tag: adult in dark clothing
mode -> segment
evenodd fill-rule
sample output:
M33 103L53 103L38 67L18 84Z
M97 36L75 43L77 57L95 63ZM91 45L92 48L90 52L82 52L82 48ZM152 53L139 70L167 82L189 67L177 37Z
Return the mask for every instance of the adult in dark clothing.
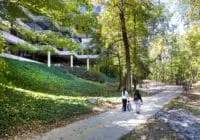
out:
M140 112L140 107L143 101L139 92L139 90L136 90L134 96L134 100L136 108L136 113L139 114Z

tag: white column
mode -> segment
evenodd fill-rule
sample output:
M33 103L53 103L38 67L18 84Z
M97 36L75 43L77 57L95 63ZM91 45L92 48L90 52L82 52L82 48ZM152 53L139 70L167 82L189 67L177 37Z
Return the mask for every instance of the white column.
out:
M48 51L48 67L51 67L51 53L52 52Z
M73 68L73 55L71 55L70 58L70 67Z
M89 71L89 58L87 58L87 71Z

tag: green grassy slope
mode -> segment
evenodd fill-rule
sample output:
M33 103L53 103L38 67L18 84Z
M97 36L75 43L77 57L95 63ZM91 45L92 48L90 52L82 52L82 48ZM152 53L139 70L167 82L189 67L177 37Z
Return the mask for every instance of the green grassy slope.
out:
M45 65L26 62L21 62L14 60L6 59L7 63L9 67L9 71L8 80L12 82L12 85L25 89L52 94L60 95L79 96L110 96L114 94L111 91L110 93L105 90L107 90L103 84L85 80L72 75L61 69L54 67L49 68Z
M4 98L0 98L0 136L10 136L15 135L19 132L26 132L30 130L38 130L40 126L44 126L54 124L60 120L91 112L93 107L86 100L87 96L101 96L101 98L113 96L119 96L120 94L103 84L89 81L79 78L66 72L61 69L54 67L49 68L45 65L26 62L22 62L14 60L9 59L5 59L9 68L9 73L7 77L10 82L11 82L12 88L10 86L6 86L7 87ZM3 86L5 88L5 85L0 84L0 90Z
M23 132L25 128L25 132L28 130L37 130L42 125L54 124L57 121L74 116L91 112L91 107L87 102L85 98L78 97L50 95L44 93L40 93L31 91L29 91L22 89L7 89L4 99L0 99L0 139L2 135L3 136L10 136L15 135L19 132ZM0 88L2 88L1 85Z

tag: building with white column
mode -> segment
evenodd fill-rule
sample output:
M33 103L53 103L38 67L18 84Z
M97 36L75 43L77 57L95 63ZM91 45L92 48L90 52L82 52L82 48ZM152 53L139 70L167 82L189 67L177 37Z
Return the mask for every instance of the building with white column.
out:
M99 58L99 55L95 54L95 55L91 54L85 55L87 54L82 54L80 55L75 52L71 51L61 50L57 49L56 46L51 45L53 44L42 45L38 47L35 47L33 42L26 40L22 37L17 35L10 32L11 26L11 22L5 20L0 17L0 23L6 23L6 29L1 29L0 32L7 43L8 44L14 47L19 44L25 44L24 47L27 47L23 50L19 50L17 53L9 51L5 53L10 53L13 55L26 54L21 57L27 58L38 61L42 63L46 63L48 67L50 67L55 64L59 64L56 66L59 66L64 63L70 67L73 68L76 66L83 66L88 70L90 70L91 66L95 64ZM54 32L50 28L46 29L42 27L51 21L46 20L46 17L32 14L29 9L25 8L26 7L19 6L19 11L21 8L21 10L26 16L27 20L23 20L22 18L16 18L16 25L28 31L33 30L40 33L41 32L46 31L46 30ZM85 50L90 49L96 44L90 45L87 44L92 40L92 37L88 35L83 35L78 34L71 36L68 38L80 45L81 49ZM68 29L67 27L63 27L53 22L52 21L52 26L53 26L58 30L61 35L61 36L66 37L65 32L69 30ZM38 26L38 31L37 29L32 27L32 23L33 24ZM56 58L58 58L62 61L57 61ZM31 50L31 53L30 53L26 50Z

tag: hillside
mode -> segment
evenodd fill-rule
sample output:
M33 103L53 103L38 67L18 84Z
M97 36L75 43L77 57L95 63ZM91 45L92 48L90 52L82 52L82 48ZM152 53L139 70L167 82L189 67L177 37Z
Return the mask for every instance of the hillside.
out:
M4 98L0 98L0 134L0 138L7 136L14 136L18 134L20 135L25 133L26 135L30 132L40 130L50 125L54 125L60 121L69 118L83 114L92 112L92 106L87 102L85 98L75 97L61 96L49 95L45 93L40 93L32 91L21 89L6 89L6 93ZM2 88L1 86L0 84L0 88Z
M63 70L59 68L55 67L49 68L45 65L41 64L37 64L26 62L21 62L14 60L6 59L6 61L9 67L9 74L7 77L10 82L11 80L11 82L13 86L34 91L57 95L78 96L110 96L114 95L113 91L112 93L108 92L104 84L94 82L82 79L70 74Z
M110 77L105 74L101 72L97 72L96 70L91 68L88 72L87 69L79 67L79 68L76 67L72 68L68 66L62 66L63 69L71 74L76 75L76 76L81 78L84 79L91 81L103 83L109 82L112 83L117 81L117 79L115 78Z
M13 136L19 134L21 134L48 128L50 125L54 126L61 121L69 118L76 117L80 116L82 114L86 114L91 113L94 106L87 102L87 96L118 96L118 93L113 90L109 89L106 85L82 79L68 73L62 69L55 67L48 68L45 64L37 64L28 62L24 62L10 59L5 59L9 68L9 73L7 77L10 82L11 82L11 86L7 86L4 98L0 98L0 138L6 136ZM0 83L0 89L2 86Z

